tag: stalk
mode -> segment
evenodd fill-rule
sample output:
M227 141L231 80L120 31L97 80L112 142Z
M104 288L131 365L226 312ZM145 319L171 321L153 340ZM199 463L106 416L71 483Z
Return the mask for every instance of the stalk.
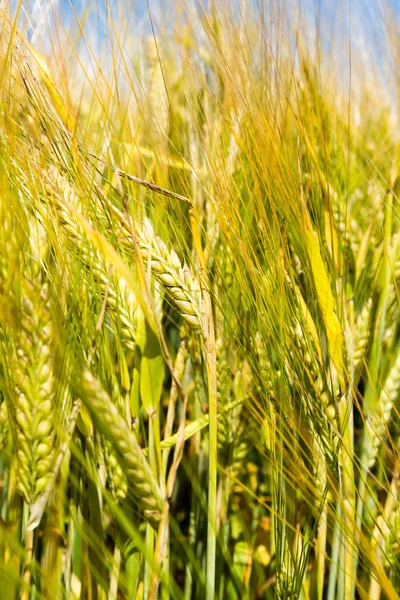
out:
M216 360L216 348L212 306L207 275L207 269L198 231L198 227L193 205L189 202L189 210L191 226L195 249L200 266L200 283L204 305L203 324L203 330L205 341L209 410L209 465L208 488L208 513L206 569L207 585L206 600L213 600L215 588L216 548L217 518L217 383Z
M63 505L61 493L56 492L50 505L45 523L46 523L43 538L42 565L43 575L41 591L45 597L51 597L58 598L60 589L61 560L63 517ZM59 477L58 481L59 487L58 489L64 491L64 483Z
M328 504L326 499L324 498L324 505L320 517L320 522L318 527L317 550L317 596L318 600L322 600L325 576L325 568L326 550L327 534Z
M189 519L189 529L188 544L192 549L195 543L196 533L196 513L197 503L194 495L192 495L190 512ZM184 600L191 600L192 596L193 582L191 567L189 562L187 561L185 569Z
M341 541L342 533L340 525L341 517L341 506L339 500L336 505L336 516L334 526L332 544L331 560L330 567L328 587L326 600L336 600L336 592L338 569L339 553L341 546Z
M30 594L30 587L32 571L33 552L34 534L32 530L27 530L25 538L25 560L24 567L23 586L23 590L21 594L21 600L29 600Z
M199 522L201 507L197 495L192 487L189 521L189 531L188 546L193 555L195 553L196 545L197 526ZM195 451L191 461L191 469L193 473L197 475L199 481L201 481L202 473L202 455L199 456L200 438L200 433L198 432L192 437L192 447L195 446ZM189 560L186 565L185 572L184 600L190 600L193 596L193 583L192 567ZM198 394L196 392L192 408L192 417L195 421L202 416ZM198 378L198 369L196 364L194 370L194 379Z
M118 585L120 573L121 561L121 552L118 546L118 543L116 543L114 550L110 581L108 595L107 600L117 600L118 592Z
M339 455L342 479L341 484L343 519L344 532L343 541L343 562L342 566L344 574L344 600L352 600L353 596L353 574L354 560L353 556L355 541L354 537L355 531L355 496L356 492L354 478L353 453L353 407L351 395L349 393L347 397L344 395L340 398L338 407L340 430L342 433L342 442L340 446Z
M206 569L207 585L206 600L213 600L215 589L216 545L217 519L217 380L216 357L216 346L213 314L209 281L207 275L207 267L199 233L199 224L194 205L190 199L170 192L147 182L139 181L136 177L137 182L151 188L160 193L183 201L188 205L190 223L195 252L199 267L199 277L203 303L203 313L202 328L205 344L209 413L209 464L208 487L208 515L207 538Z
M156 537L154 529L147 522L146 527L146 543L147 553L151 560L145 560L144 569L144 577L143 584L144 590L143 594L144 600L151 600L149 595L152 573L152 565L155 564L154 549ZM149 462L154 474L156 473L156 452L154 440L154 430L152 424L152 419L149 419Z

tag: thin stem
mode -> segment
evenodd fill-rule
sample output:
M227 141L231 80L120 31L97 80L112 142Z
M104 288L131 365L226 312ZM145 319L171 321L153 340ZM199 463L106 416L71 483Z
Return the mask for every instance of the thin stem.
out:
M117 543L114 550L110 580L109 590L107 600L117 600L118 592L118 585L121 563L121 552Z
M326 600L335 600L336 596L336 591L338 568L339 555L339 551L341 546L341 541L342 533L340 525L341 519L341 507L339 502L337 502L337 506L335 522L334 526L333 535L329 576L329 580L327 593Z
M30 594L30 586L32 571L33 550L34 534L32 530L27 530L25 538L25 562L24 567L23 586L23 590L21 594L21 600L29 600Z
M341 483L344 533L343 540L343 560L344 582L344 600L352 600L353 596L353 574L354 564L353 553L355 541L354 539L355 529L355 493L353 454L353 408L351 394L347 398L344 394L340 400L338 405L340 429L342 433L342 442L340 448L340 462L342 479Z
M325 575L326 544L327 540L327 531L328 505L326 499L324 499L324 505L320 517L320 522L318 528L317 551L317 596L318 600L322 600L323 596L323 592Z

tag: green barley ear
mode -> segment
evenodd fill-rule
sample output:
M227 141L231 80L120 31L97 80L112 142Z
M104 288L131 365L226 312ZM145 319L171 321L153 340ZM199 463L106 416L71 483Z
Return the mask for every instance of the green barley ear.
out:
M385 522L384 527L386 535L384 539L385 546L385 550L384 554L385 558L385 566L388 570L391 576L391 579L398 589L400 585L400 508L397 504L390 516L389 523L390 527L389 528Z
M278 570L276 582L276 597L280 600L284 600L288 598L296 597L296 568L294 563L292 554L289 549L286 542L284 549L284 557L280 569Z
M197 279L191 272L187 265L183 265L174 250L169 250L164 242L155 233L150 221L145 219L142 228L137 232L139 246L145 265L149 259L154 277L161 283L168 293L170 299L179 311L186 323L196 330L200 330L202 321L200 295L200 286ZM77 205L78 200L76 192L56 169L52 168L48 172L44 173L45 181L53 192L53 201L59 218L68 235L78 247L84 262L89 266L101 263L100 259L90 246L78 223L65 204L64 199L73 206ZM124 336L127 340L128 346L132 347L135 334L130 319L130 312L123 309L123 304L117 305L118 292L110 285L111 290L109 304L111 311L118 309L118 318L122 322ZM95 266L94 273L103 288L105 287L104 266ZM131 233L128 228L125 237L120 240L122 244L132 250Z
M64 200L73 207L79 207L79 197L75 189L59 171L53 166L43 173L43 179L48 197L54 208L65 235L65 243L78 258L84 267L92 286L98 285L102 294L107 300L107 306L108 312L122 341L127 348L134 351L136 334L134 323L137 304L134 295L129 289L124 279L116 272L111 273L104 260L94 248L86 237L80 225L65 204Z
M55 450L57 441L55 416L56 412L55 401L55 384L54 369L55 353L53 343L53 330L48 301L48 285L39 277L31 281L23 280L20 320L20 329L10 332L13 336L12 344L7 354L7 362L8 378L10 383L9 392L13 396L7 400L13 405L15 412L15 434L17 487L28 503L33 503L45 489L50 478L55 457Z
M105 440L104 448L105 462L108 480L112 492L117 501L121 503L126 499L128 492L128 486L127 479L122 468L121 467L116 453L113 449L112 444L107 440Z
M84 370L80 379L78 389L79 394L92 415L93 422L98 429L112 445L124 469L129 488L135 498L147 521L156 528L160 520L163 505L161 493L152 471L136 438L99 382L88 370Z
M392 413L392 409L400 390L400 350L398 348L396 356L388 374L384 385L380 393L376 409L366 420L366 429L369 439L369 449L367 465L370 470L375 464L379 449Z
M0 453L6 447L8 434L8 417L7 406L4 398L0 397L1 404L0 405Z
M323 376L317 352L311 335L306 336L306 331L298 320L290 333L293 337L296 350L301 358L300 366L307 375L307 388L301 392L301 399L307 418L308 425L319 439L327 456L331 461L334 455L335 434L332 425L336 419L335 398L338 393L338 385L332 363L328 372ZM326 384L331 377L330 385Z
M193 275L187 265L182 265L178 256L174 250L169 250L164 242L155 233L151 222L146 218L142 228L138 234L138 239L139 245L145 264L149 260L154 275L166 289L171 300L181 314L186 323L192 328L196 330L200 330L202 321L200 299L200 286L198 280Z
M365 304L357 318L355 325L354 338L354 369L357 371L365 355L367 349L370 330L370 321L372 305L372 297Z

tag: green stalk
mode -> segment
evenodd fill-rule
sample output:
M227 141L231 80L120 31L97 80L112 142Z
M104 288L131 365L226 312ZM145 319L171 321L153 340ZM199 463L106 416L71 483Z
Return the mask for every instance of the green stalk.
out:
M21 594L21 600L29 600L31 588L31 580L32 568L33 554L34 532L30 530L26 530L25 539L25 556L24 567L23 586L23 590Z
M69 504L68 519L68 529L66 549L65 566L63 576L66 597L69 597L71 593L71 586L73 570L73 565L74 559L73 555L76 537L76 529L75 524L77 519L76 502L72 497Z
M146 527L146 547L148 556L151 556L151 560L145 560L144 571L144 592L143 596L145 600L149 597L152 573L153 572L152 565L154 562L154 548L156 536L153 528L147 522ZM150 417L149 422L149 460L154 473L157 473L157 462L155 445L153 421Z
M322 600L323 596L323 593L325 574L326 542L327 542L327 529L328 507L326 499L324 499L324 505L320 517L320 522L318 527L317 550L317 596L318 600Z
M62 547L61 534L63 526L63 504L61 494L54 495L53 502L51 503L47 512L46 525L44 532L43 539L42 564L43 574L41 586L41 591L44 596L58 598L60 590L61 558Z
M342 534L340 525L341 519L341 508L339 500L336 506L336 515L333 533L330 568L329 575L329 580L327 593L326 600L336 600L336 591L338 568L339 555L339 551L341 546L341 540Z
M114 550L112 565L109 588L107 600L117 600L118 594L118 583L120 574L121 560L121 552L118 546L118 538Z
M191 506L189 518L189 534L188 545L192 548L194 547L196 534L196 500L194 495L192 495ZM191 567L189 560L185 567L185 577L184 596L184 600L191 600L192 596L193 580Z
M209 463L208 486L208 515L206 564L207 584L206 600L214 600L215 590L217 520L217 384L216 351L215 333L209 280L207 274L207 266L201 243L199 231L199 225L194 206L188 198L180 198L188 204L190 224L195 251L199 266L199 278L203 302L203 332L205 343L209 414Z
M344 574L344 600L352 600L354 581L353 576L354 562L353 557L355 541L355 501L356 489L355 491L353 456L353 407L351 395L346 396L344 394L339 401L338 408L340 428L342 435L342 442L340 446L339 455L342 476L341 485L343 517L344 532L343 541L343 562L342 566Z
M345 561L345 544L346 542L345 537L345 533L342 527L341 535L341 543L339 553L339 561L340 569L338 574L337 587L337 596L334 598L344 598L345 588L345 572L343 569L343 565Z
M65 561L64 565L63 580L65 589L66 597L70 597L71 591L72 577L74 569L74 564L76 559L75 552L75 547L76 539L79 534L77 530L79 498L80 496L80 471L81 467L73 455L69 454L68 458L69 470L69 478L72 485L71 490L71 494L66 512L66 519L68 526L66 535L67 539Z
M155 410L149 421L149 440L152 442L153 450L150 454L150 461L159 483L163 498L168 494L162 459L159 410L159 404ZM165 579L168 583L169 569L169 506L165 500L160 523L158 527L157 536L154 540L154 558L160 568L160 572L165 574ZM149 600L157 600L160 581L159 574L154 570L151 575L148 596ZM163 600L169 600L169 586L164 584L162 587L161 593Z
M158 405L149 420L149 427L151 427L154 445L154 470L157 480L159 483L161 492L163 497L165 494L165 483L163 467L161 448L160 421L160 410Z
M214 600L215 577L216 557L217 499L217 402L216 395L215 366L215 358L207 348L207 368L210 422L209 423L209 447L208 512L207 543L207 558L206 562L207 568L207 589L206 600Z
M151 561L146 560L144 567L144 592L143 596L145 600L148 598L149 594L151 580L152 570L152 566L154 549L155 537L155 532L153 528L148 524L146 524L146 546L147 554L152 557Z
M188 544L190 551L194 554L196 546L196 536L197 526L199 522L199 518L201 506L196 493L195 494L192 486L190 514L189 519L189 535ZM186 564L185 575L184 600L192 600L193 583L192 566L189 560ZM191 470L197 477L201 482L202 472L202 455L199 458L198 449L191 460ZM192 418L196 421L202 418L201 404L198 392L194 396L194 401L192 407ZM197 450L200 446L200 432L197 430L192 439L192 444ZM194 368L194 380L198 379L199 371L196 364ZM201 385L197 380L197 388Z

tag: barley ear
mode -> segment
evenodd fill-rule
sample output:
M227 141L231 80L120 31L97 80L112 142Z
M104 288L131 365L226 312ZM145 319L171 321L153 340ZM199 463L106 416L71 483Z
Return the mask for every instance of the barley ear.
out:
M52 327L48 305L47 283L38 288L40 281L31 282L24 280L24 295L22 303L21 328L14 336L15 352L10 353L9 374L14 390L14 397L16 421L15 429L16 433L17 487L28 503L34 502L44 490L51 476L56 447L54 389L55 382L54 373L54 354L52 346Z
M84 403L90 411L94 424L111 444L116 453L125 472L129 488L143 512L146 519L155 529L161 518L163 504L160 490L155 479L154 475L136 438L99 382L86 368L82 374L79 384L79 393Z
M197 280L186 265L182 265L178 256L174 250L169 251L166 245L159 237L155 235L151 222L145 218L143 229L138 233L138 240L141 253L144 261L150 260L151 267L155 276L166 289L171 300L175 305L185 321L192 329L199 330L202 322L200 302L200 286Z

